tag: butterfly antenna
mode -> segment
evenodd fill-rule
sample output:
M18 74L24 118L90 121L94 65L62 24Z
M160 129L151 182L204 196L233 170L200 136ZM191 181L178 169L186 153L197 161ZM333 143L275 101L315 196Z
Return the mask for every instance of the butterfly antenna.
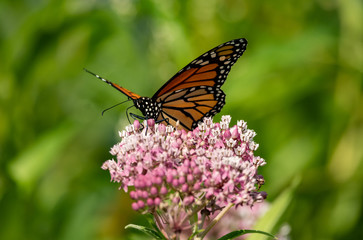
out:
M117 106L129 101L133 99L129 99L127 100L122 102L114 105L102 111L102 116L103 116L105 112Z

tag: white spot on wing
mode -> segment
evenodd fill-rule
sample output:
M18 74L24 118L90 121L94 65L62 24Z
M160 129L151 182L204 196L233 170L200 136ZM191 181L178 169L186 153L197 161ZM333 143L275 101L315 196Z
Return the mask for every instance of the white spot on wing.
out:
M209 63L209 61L205 61L200 64L202 66L203 66Z

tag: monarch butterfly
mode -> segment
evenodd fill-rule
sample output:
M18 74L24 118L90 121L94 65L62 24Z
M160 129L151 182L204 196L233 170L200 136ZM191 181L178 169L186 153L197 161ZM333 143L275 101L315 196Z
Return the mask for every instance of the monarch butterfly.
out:
M236 62L246 49L247 43L247 39L241 38L226 42L206 52L191 62L177 73L158 90L151 98L147 97L142 97L85 69L88 72L120 91L133 101L135 107L141 111L143 117L132 114L131 116L143 119L153 119L159 122L165 121L167 123L175 126L177 121L185 130L191 130L198 126L198 123L205 117L211 117L220 112L225 103L225 94L220 88L225 81L232 65Z

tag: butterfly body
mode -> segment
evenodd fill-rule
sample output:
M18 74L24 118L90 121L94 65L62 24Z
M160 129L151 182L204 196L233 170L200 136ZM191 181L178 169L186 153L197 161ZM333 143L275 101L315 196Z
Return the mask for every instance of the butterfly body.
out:
M204 117L211 117L220 112L225 103L225 93L219 88L223 85L232 66L245 51L247 44L247 39L241 38L226 42L210 50L198 57L177 73L158 90L151 98L147 97L142 97L87 70L86 71L92 74L121 92L133 100L134 106L141 111L145 119L154 119L159 122L163 121L167 123L175 126L177 121L179 121L180 126L187 130L193 130Z
M133 100L134 106L141 111L141 112L146 119L158 119L156 118L160 115L161 107L161 103L157 103L156 101L151 98L147 97L141 97L137 99L135 99Z

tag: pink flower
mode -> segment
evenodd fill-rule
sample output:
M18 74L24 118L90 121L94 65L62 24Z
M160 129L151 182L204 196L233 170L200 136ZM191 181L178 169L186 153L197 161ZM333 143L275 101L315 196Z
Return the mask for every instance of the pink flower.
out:
M175 231L188 228L185 224L190 209L203 208L211 212L224 207L229 204L251 206L256 202L260 202L266 197L266 193L258 191L260 184L264 182L263 177L257 174L258 167L265 165L264 159L253 155L258 146L252 139L257 133L248 129L245 121L238 121L236 126L229 128L231 116L222 116L221 123L213 123L212 118L206 118L194 130L189 132L161 124L157 124L151 119L144 123L145 128L140 128L140 124L137 120L120 133L121 141L111 148L111 154L115 156L116 160L108 160L101 167L110 171L112 181L119 182L126 193L129 187L135 187L129 194L134 201L132 208L139 211L154 213L157 209L161 214L162 222L175 227Z

